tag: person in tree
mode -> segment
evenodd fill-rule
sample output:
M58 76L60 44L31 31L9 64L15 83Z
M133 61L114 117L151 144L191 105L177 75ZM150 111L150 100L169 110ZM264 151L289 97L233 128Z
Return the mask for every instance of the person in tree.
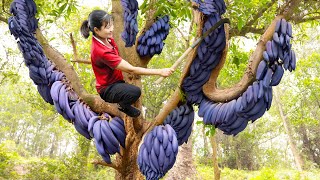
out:
M94 10L89 15L87 20L83 21L80 30L83 37L87 39L90 35L90 31L92 34L91 57L91 63L96 79L96 88L101 98L110 103L118 103L121 111L132 117L137 117L141 114L139 110L132 106L139 98L141 94L141 89L138 87L124 82L122 71L139 75L159 75L165 77L170 76L173 72L173 68L155 69L150 69L133 66L125 60L120 57L117 46L113 38L113 19L111 15L102 10Z

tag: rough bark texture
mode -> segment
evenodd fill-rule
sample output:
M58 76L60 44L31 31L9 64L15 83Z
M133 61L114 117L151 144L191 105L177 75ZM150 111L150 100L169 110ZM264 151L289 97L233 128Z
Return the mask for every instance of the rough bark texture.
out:
M181 145L179 148L177 159L174 166L173 167L169 172L166 178L164 179L169 180L183 180L188 178L189 179L197 179L196 176L196 169L193 162L192 153L192 141L188 141L188 143L186 144Z
M290 148L293 154L295 162L296 165L298 170L301 171L303 170L304 163L300 154L298 151L297 147L294 141L293 134L293 132L290 126L289 121L282 108L282 105L280 101L279 96L276 90L274 91L274 95L278 109L278 110L280 114L281 119L283 122L284 127L287 135L288 135L288 137Z

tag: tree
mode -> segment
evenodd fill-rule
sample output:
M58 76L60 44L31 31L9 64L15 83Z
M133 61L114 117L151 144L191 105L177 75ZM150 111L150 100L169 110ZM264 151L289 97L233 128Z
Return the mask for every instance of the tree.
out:
M287 1L278 8L275 1L262 1L251 3L244 1L231 2L227 1L227 5L230 9L230 17L231 21L236 23L237 27L233 26L230 30L230 34L229 38L236 36L242 36L248 33L264 33L259 42L256 50L252 55L249 61L248 67L241 81L232 88L221 90L216 88L216 81L220 71L224 64L227 50L225 50L220 62L218 66L212 71L212 75L207 83L203 88L204 94L214 102L221 102L230 101L240 96L255 79L256 70L262 58L262 54L264 50L267 40L271 40L277 21L282 18L298 23L314 20L320 18L316 15L320 5L320 2L308 1L301 2L296 0ZM126 123L127 136L126 141L126 149L122 149L121 156L117 154L117 158L111 165L100 161L95 162L99 164L112 167L116 169L118 174L115 176L119 179L136 179L141 178L136 161L138 152L138 146L142 139L143 135L153 128L157 125L161 125L167 116L174 108L183 103L184 99L180 96L181 84L188 74L192 62L196 55L196 48L189 56L178 87L158 115L154 117L152 122L148 122L142 117L133 120L120 112L115 105L106 103L99 97L86 92L72 66L68 64L64 56L49 45L48 41L43 35L41 30L37 29L36 36L43 47L47 57L54 62L59 69L64 72L73 89L83 101L91 107L91 109L98 113L106 112L112 115L121 117ZM188 3L184 1L176 1L174 5L171 1L156 0L144 1L145 9L145 25L141 33L142 36L146 29L150 28L156 16L165 13L169 13L174 17L181 6L197 8L196 3ZM152 57L140 57L136 51L137 45L129 48L125 48L125 44L120 41L120 34L115 34L115 38L118 43L121 56L135 66L147 67ZM112 10L115 21L115 29L123 29L123 10L119 0L112 0ZM196 22L198 25L197 37L201 35L206 16L198 11L194 10L197 17ZM2 1L2 10L0 20L7 23L9 5L9 1ZM125 80L130 83L141 87L141 77L133 75L125 74ZM73 3L73 1L61 6L58 11L51 11L58 15ZM269 24L272 14L278 14L269 27L264 24ZM141 109L143 104L139 101L135 105ZM190 8L184 14L190 14ZM245 23L242 19L248 19ZM243 9L239 7L244 5ZM268 15L262 16L264 14Z

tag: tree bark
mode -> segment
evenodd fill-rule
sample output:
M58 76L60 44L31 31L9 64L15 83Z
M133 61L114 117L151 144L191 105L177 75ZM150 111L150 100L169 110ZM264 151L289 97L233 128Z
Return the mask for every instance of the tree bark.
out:
M284 127L286 132L287 133L289 142L290 148L293 154L295 162L296 165L298 170L301 171L303 170L304 163L300 154L297 149L297 147L294 141L293 134L293 132L290 126L289 121L283 110L282 105L279 98L277 90L274 90L274 95L278 109L279 113L280 113L280 117L283 122Z
M175 164L171 170L169 172L167 178L166 176L166 180L173 180L196 179L196 170L195 166L193 162L192 153L192 146L193 148L192 142L190 139L187 144L184 144L179 147L179 150ZM191 137L190 135L189 140Z
M212 148L212 155L214 170L214 179L216 180L220 180L221 173L221 169L220 171L218 163L217 157L218 159L217 152L218 152L217 145L216 136L214 135L215 136L211 136L210 139L211 144Z

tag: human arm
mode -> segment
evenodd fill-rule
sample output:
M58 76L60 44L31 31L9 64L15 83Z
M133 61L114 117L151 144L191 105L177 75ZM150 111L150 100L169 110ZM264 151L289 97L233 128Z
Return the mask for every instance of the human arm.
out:
M159 75L165 77L166 77L170 76L173 72L174 70L172 68L154 69L150 69L141 67L137 67L133 66L129 63L123 59L122 59L120 63L117 65L116 69L118 69L125 72L130 73L131 73L139 75Z

